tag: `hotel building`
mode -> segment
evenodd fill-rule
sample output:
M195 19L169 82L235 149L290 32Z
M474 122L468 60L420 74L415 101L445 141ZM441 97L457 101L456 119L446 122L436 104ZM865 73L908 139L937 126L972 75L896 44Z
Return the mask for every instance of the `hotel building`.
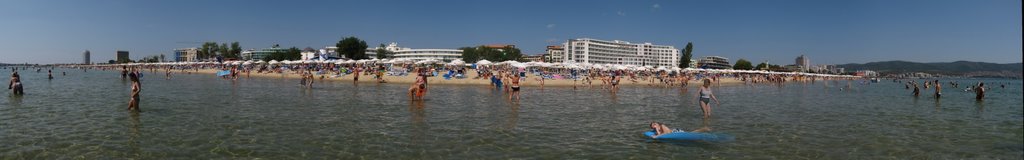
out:
M173 55L174 61L179 62L194 62L199 61L198 56L199 49L197 48L182 48L180 49L175 49L173 53Z
M115 59L117 63L126 63L130 62L129 53L128 51L117 50L116 53L116 59Z
M81 64L87 64L85 65L91 64L91 55L90 51L86 50L83 54L83 63Z
M277 47L275 44L275 47L270 48L266 48L258 50L252 49L241 52L241 56L242 60L252 60L256 61L260 60L264 60L264 58L276 52L281 52L283 53L288 51L288 49L287 48L283 48Z
M660 66L671 67L678 66L679 62L679 49L666 45L656 45L649 43L634 44L629 42L616 40L610 41L585 38L580 39L572 39L563 44L564 52L561 63L581 63L604 64L639 65L640 66Z
M796 70L803 71L809 71L811 66L809 59L803 55L801 55L795 59L795 65L799 68Z
M728 61L728 59L724 57L716 56L705 56L698 60L698 68L715 69L731 69L732 67Z
M563 62L565 51L563 47L564 46L547 46L546 48L546 52L544 60L546 62Z
M543 62L544 60L545 54L542 54L538 55L523 55L522 58L527 61L532 62Z
M392 42L382 49L384 49L392 52L394 54L389 58L400 59L408 59L416 61L431 59L439 60L444 61L449 61L457 59L461 59L463 51L458 49L419 49L403 48L398 46L397 43ZM367 48L366 55L371 58L375 58L378 53L376 53L377 49L381 49L381 47L376 47L372 48Z

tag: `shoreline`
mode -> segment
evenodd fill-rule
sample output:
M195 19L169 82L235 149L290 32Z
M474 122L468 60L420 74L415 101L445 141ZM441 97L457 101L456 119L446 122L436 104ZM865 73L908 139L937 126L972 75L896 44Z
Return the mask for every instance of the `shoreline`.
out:
M428 77L428 82L432 85L474 85L487 86L491 85L490 79L484 79L462 78L463 79L452 78L447 80L440 76ZM543 86L566 87L579 86L586 87L587 85L581 80L576 81L564 79L544 79ZM286 72L284 73L252 73L248 76L258 78L278 78L301 79L299 74ZM402 84L411 84L415 83L415 74L410 74L405 76L384 76L385 83ZM322 75L314 75L316 81L328 81L355 82L352 74L336 77L332 75L327 75L322 79L318 78ZM639 86L664 87L663 83L657 82L653 83L641 80L634 81L627 79L623 79L622 86ZM537 87L541 86L540 80L534 75L530 75L520 82L520 86ZM206 74L215 76L219 69L199 69L198 71L190 70L185 71L179 70L172 71L172 74L191 72L201 74ZM745 82L732 78L720 78L716 86L725 85L741 85ZM372 75L359 75L360 80L356 83L377 83ZM699 86L700 79L689 80L689 87ZM467 70L467 77L476 77L477 75L474 70ZM593 86L600 86L604 84L598 80L593 80ZM245 77L247 73L239 73L239 77ZM668 86L671 87L679 87L677 86Z

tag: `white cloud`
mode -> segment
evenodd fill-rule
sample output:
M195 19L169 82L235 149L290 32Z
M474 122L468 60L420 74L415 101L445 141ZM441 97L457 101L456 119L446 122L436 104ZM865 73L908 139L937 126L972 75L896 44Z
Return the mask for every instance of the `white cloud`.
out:
M556 24L547 24L546 27L548 29L552 29L557 26L556 25Z
M659 9L661 7L660 4L655 4L651 6L653 7L651 8L655 9Z
M625 13L621 11L617 11L616 14L620 16L626 16L626 14Z

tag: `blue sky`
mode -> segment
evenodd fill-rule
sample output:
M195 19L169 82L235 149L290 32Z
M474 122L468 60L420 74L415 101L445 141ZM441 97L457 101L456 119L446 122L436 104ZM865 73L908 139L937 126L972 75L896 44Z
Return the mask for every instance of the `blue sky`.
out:
M228 42L239 41L244 49L269 47L274 45L318 48L334 44L344 36L356 36L373 45L390 42L413 48L454 48L487 44L515 44L527 54L543 54L545 46L558 44L572 38L591 38L672 45L681 48L688 42L694 42L694 57L713 55L724 56L733 61L741 57L755 62L768 61L778 64L791 64L796 56L807 55L813 64L836 64L896 60L923 62L943 62L961 60L1007 63L1021 62L1021 0L852 0L848 1L784 0L772 1L748 0L668 1L500 1L478 0L452 1L249 1L213 0L209 1L47 0L5 1L0 7L0 63L80 63L82 51L91 50L93 62L112 60L116 50L130 50L133 59L156 54L170 54L174 48L197 47L204 41Z

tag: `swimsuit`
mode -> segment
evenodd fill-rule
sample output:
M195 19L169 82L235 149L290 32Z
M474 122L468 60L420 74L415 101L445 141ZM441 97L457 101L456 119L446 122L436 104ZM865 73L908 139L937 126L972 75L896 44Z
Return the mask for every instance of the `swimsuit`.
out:
M701 89L699 93L700 99L699 97L700 102L707 104L710 102L710 98L711 92L709 89Z

